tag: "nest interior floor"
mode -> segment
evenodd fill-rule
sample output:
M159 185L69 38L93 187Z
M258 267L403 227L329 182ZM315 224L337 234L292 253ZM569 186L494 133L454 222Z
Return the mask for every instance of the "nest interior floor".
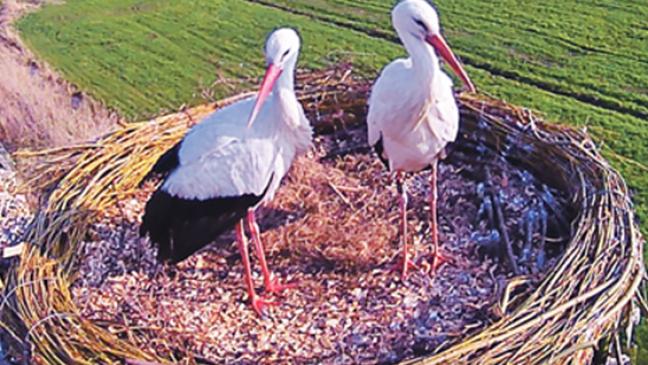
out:
M242 264L232 234L225 235L206 249L176 266L158 266L148 239L138 237L140 217L153 183L131 198L114 202L115 206L97 220L79 255L79 274L73 290L76 302L84 316L128 337L130 332L142 348L167 356L217 363L391 363L442 349L498 319L502 312L497 302L512 272L501 248L501 239L484 208L484 183L479 176L484 164L449 159L439 165L439 227L441 251L453 261L429 273L431 248L428 201L429 171L408 176L410 251L419 264L404 281L391 268L400 249L398 196L383 165L366 147L365 130L358 128L318 137L314 151L296 161L273 202L262 208L259 215L270 268L276 277L285 282L297 282L297 287L272 297L281 304L269 309L264 319L257 316L246 301ZM507 230L522 272L529 280L520 290L532 290L559 255L560 237L544 240L540 222L529 213L544 189L533 177L504 163L492 164L492 182L486 182L500 194ZM257 292L263 292L258 262L252 257Z

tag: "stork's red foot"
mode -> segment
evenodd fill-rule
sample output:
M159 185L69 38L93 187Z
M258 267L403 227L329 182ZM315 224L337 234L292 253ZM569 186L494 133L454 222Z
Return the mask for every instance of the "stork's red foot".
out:
M264 313L264 308L271 306L276 306L280 304L279 302L274 301L270 301L262 297L256 296L254 296L251 301L251 303L254 309L257 313L258 315L262 317Z
M408 258L406 258L402 255L399 255L395 262L390 269L390 271L395 272L401 272L401 279L406 279L408 274L409 270L418 268L418 265Z
M446 263L453 263L452 259L449 258L437 251L431 255L429 260L430 268L430 272L433 276L434 275L439 267Z
M297 288L299 284L298 282L282 283L277 279L273 278L270 282L266 282L265 287L265 291L269 293L276 293L274 294L280 293L286 290Z

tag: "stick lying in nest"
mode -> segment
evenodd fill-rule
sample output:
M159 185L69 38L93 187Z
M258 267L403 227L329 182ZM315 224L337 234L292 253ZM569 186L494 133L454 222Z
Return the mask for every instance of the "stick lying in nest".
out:
M487 193L490 193L498 223L501 236L504 242L507 255L513 270L516 275L521 275L521 272L517 264L516 259L513 253L512 247L506 226L506 224L499 196L492 187L491 180L492 182L492 175L489 167L487 165L485 168L486 180L490 189L487 189Z
M6 259L9 258L21 255L24 249L24 243L21 243L16 245L7 247L2 250L2 258Z
M140 360L127 359L126 362L127 365L163 365L163 364L155 362L142 361Z

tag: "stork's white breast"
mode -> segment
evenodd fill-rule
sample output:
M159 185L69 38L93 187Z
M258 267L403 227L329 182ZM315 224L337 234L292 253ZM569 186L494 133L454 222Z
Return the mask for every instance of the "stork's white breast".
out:
M391 170L418 171L427 167L435 160L448 143L456 139L459 123L459 113L452 90L452 81L447 75L439 70L434 79L430 85L421 84L421 80L417 80L412 68L411 60L398 60L387 66L376 82L371 94L368 121L369 142L374 145L382 136L384 153L389 161Z

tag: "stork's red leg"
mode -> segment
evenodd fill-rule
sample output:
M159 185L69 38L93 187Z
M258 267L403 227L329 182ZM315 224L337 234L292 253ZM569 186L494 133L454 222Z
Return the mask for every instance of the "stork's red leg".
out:
M245 281L252 306L259 315L262 316L264 307L271 305L275 305L278 303L274 302L268 301L256 295L253 282L249 257L248 244L245 234L242 219L236 226L236 237L238 246L243 262L245 273Z
M441 254L439 250L437 220L437 202L438 198L437 185L437 170L438 162L436 161L431 164L431 171L430 184L431 188L430 199L431 231L433 250L431 266L431 272L434 273L438 267L449 260Z
M266 292L277 293L287 289L293 288L297 284L281 284L277 279L273 279L270 271L268 268L263 244L260 238L259 228L255 216L255 209L249 209L247 215L248 228L251 234L251 237L256 249L256 253L261 265L262 271L264 278L264 283Z
M408 245L407 212L408 197L404 181L404 175L402 171L397 171L395 175L396 183L399 196L400 224L402 253L393 269L401 271L401 275L403 279L407 277L409 268L417 266L409 259Z

